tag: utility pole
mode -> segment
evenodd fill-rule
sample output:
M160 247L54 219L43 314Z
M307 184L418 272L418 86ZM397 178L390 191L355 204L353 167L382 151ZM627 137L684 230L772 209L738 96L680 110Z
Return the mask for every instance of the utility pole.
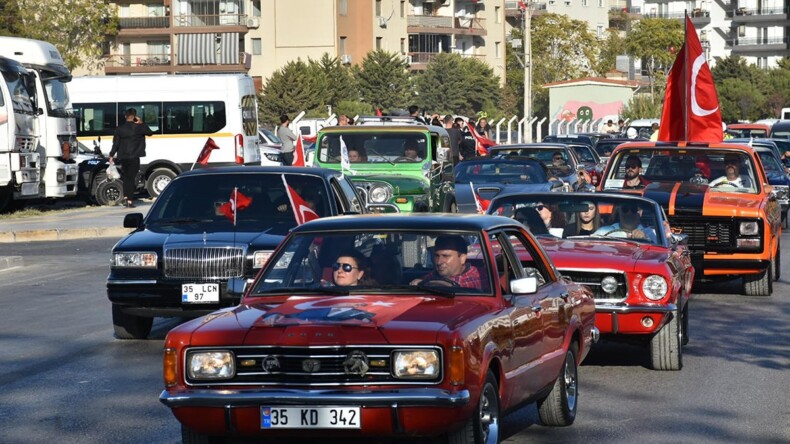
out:
M528 144L532 142L532 126L530 122L532 117L531 76L532 71L531 66L531 9L530 11L531 1L518 2L522 12L524 61L524 91L523 104L525 120L525 140Z

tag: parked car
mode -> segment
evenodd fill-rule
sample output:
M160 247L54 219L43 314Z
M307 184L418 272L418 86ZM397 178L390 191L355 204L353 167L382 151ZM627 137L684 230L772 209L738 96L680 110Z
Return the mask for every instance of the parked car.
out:
M319 219L293 229L246 292L242 304L178 326L166 335L164 364L165 388L159 397L181 423L184 443L204 442L216 436L264 440L270 437L310 436L334 442L345 437L390 437L441 436L450 442L491 443L501 440L500 418L508 411L534 401L543 425L558 426L573 424L578 407L578 368L597 336L590 288L562 279L539 244L520 224L502 217L410 214L361 216Z
M725 143L688 145L671 142L634 142L617 148L608 163L599 189L605 191L623 191L641 194L659 203L667 214L673 233L688 234L688 244L696 278L707 280L727 279L737 277L743 278L743 293L747 295L771 295L773 278L780 271L781 208L776 195L754 150L747 146ZM623 190L626 177L626 162L635 156L641 163L641 178L649 183L644 189ZM728 179L728 171L737 173L738 178Z
M770 137L771 125L758 123L746 123L742 124L731 124L727 125L726 133L731 135L734 138L766 138Z
M489 155L494 156L510 156L531 157L543 163L549 171L550 176L562 180L566 185L567 190L575 189L579 180L578 174L580 168L584 168L573 149L566 144L554 143L529 143L525 144L501 145L492 146L489 150Z
M259 128L258 133L258 144L261 160L261 166L277 166L282 165L282 158L281 151L282 141L271 131L265 128Z
M486 157L480 157L461 162L455 167L455 177L453 193L454 199L450 212L473 213L478 213L475 196L473 192L477 194L477 198L489 201L498 195L518 192L527 193L542 191L561 191L563 182L557 179L549 180L549 172L543 163L532 158L496 156L492 158Z
M324 169L283 167L221 167L186 172L176 177L153 204L145 217L140 213L126 214L123 226L134 230L112 248L110 272L107 281L107 295L112 304L112 315L115 334L120 339L143 339L149 335L153 317L197 317L221 308L238 304L241 294L226 291L226 284L229 278L252 279L284 237L298 223L293 207L298 209L299 216L323 217L347 213L364 213L365 209L353 185L338 172ZM296 195L286 194L286 183Z
M645 344L649 350L651 368L658 370L679 370L682 366L682 346L688 342L689 299L695 274L686 247L687 235L670 233L662 210L656 202L632 195L605 193L543 193L501 195L492 200L488 213L521 218L539 240L562 275L581 285L587 285L592 289L596 308L596 326L604 338ZM553 236L544 224L537 207L549 208L553 225L565 227L559 236Z

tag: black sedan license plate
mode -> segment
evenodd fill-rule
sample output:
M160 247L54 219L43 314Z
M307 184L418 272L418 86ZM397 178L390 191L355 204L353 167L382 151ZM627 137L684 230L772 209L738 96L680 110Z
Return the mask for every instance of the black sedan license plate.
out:
M261 410L261 429L282 428L290 428L341 429L357 429L361 428L360 407L273 407L263 406Z

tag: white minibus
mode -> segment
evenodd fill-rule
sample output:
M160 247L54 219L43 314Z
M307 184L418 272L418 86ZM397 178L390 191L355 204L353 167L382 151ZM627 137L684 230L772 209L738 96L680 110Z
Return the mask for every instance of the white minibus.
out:
M211 152L207 166L260 165L260 154L258 149L257 100L253 79L245 74L196 74L192 75L144 75L87 77L74 77L69 88L77 123L78 140L84 147L92 147L95 140L100 139L101 152L107 156L111 150L114 131L119 123L123 123L125 110L135 108L137 113L155 134L146 138L146 156L141 159L140 182L152 197L158 196L171 179L181 172L203 166L195 163L209 137L220 147Z

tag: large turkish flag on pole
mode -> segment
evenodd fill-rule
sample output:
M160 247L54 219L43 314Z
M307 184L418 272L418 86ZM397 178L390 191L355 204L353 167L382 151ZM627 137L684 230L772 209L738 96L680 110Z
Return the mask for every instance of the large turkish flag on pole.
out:
M685 41L675 60L669 74L658 136L658 141L687 141L717 143L723 141L723 129L718 97L712 74L706 60L704 52L692 22L686 14L685 21Z

